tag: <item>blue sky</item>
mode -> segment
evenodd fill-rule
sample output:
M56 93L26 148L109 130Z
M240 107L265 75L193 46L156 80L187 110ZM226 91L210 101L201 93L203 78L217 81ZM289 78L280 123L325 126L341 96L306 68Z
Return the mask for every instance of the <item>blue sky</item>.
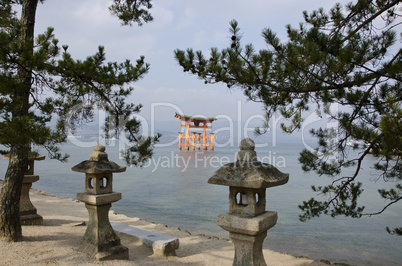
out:
M141 114L147 121L152 117L158 121L174 121L174 112L180 111L187 115L226 116L236 120L240 117L244 121L253 116L257 117L263 114L261 104L248 101L241 91L234 89L228 90L224 84L206 85L194 76L184 73L174 58L173 50L191 48L208 52L211 47L225 48L230 44L229 21L234 19L238 20L243 36L243 43L253 43L258 50L266 48L260 31L268 27L274 30L282 40L286 40L285 25L290 24L295 27L303 20L302 11L311 11L321 7L328 11L338 1L316 0L292 1L288 0L278 1L254 0L247 1L233 0L154 0L151 12L154 17L154 22L141 26L122 26L116 17L111 16L107 8L111 1L103 0L48 0L38 6L35 33L42 33L48 26L55 27L55 35L62 44L67 44L73 57L82 59L96 52L99 45L104 46L107 60L121 62L127 59L134 61L143 55L151 67L149 73L139 82L132 84L135 90L129 101L144 104Z

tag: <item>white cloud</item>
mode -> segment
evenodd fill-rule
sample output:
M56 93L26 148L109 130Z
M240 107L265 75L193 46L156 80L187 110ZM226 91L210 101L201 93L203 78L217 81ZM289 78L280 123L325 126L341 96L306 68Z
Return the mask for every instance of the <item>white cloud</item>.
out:
M192 26L193 24L194 26L194 22L198 16L198 14L194 9L189 7L185 7L183 12L181 9L181 12L177 10L176 10L177 22L175 28L180 30L181 29L187 28Z
M151 13L154 18L154 20L150 23L141 27L146 28L145 30L149 31L150 30L163 30L163 29L171 27L171 25L173 21L174 15L173 11L162 5L157 5L157 4L151 9Z
M118 23L116 21L110 14L108 8L108 1L90 0L81 1L80 2L73 11L74 19L78 20L82 23L85 23L85 27L93 27L102 28L114 26Z
M205 36L207 35L205 31L203 30L198 32L197 32L194 37L194 44L198 46L199 46L205 43L207 37Z

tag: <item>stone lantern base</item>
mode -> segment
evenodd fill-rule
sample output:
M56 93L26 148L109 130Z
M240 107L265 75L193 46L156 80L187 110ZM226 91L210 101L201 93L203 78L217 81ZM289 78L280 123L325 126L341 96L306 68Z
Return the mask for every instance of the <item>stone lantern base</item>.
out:
M230 232L229 235L230 239L233 241L235 248L235 254L233 264L235 266L243 266L247 265L254 266L265 266L267 262L265 262L262 250L263 242L267 235L266 231L254 236L235 233Z
M32 186L32 183L38 181L40 176L36 175L24 175L21 193L20 200L20 216L21 224L24 225L42 225L43 223L43 217L37 214L37 210L33 205L31 201L29 196L29 192Z
M35 225L39 226L43 225L43 218L41 215L37 214L29 214L27 215L20 215L21 226L22 225L26 225L30 226L31 225Z
M120 238L117 236L110 223L108 215L111 207L111 203L121 199L121 193L114 192L109 194L99 195L92 195L85 193L77 193L77 199L84 202L89 214L89 219L88 226L80 245L80 250L89 254L95 257L95 259L100 261L117 259L124 260L129 259L129 251L127 247L121 245Z
M267 234L267 230L275 225L277 220L277 213L275 212L269 211L255 217L246 217L236 214L226 213L218 216L217 223L220 227L229 232L229 236L233 241L235 249L235 255L233 265L244 266L244 265L257 266L261 266L266 265L262 251L263 242Z

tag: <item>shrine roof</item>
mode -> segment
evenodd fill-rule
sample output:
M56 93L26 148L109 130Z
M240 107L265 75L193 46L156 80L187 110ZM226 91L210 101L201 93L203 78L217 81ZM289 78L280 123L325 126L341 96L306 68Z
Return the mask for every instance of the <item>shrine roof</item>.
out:
M176 113L175 114L175 118L179 118L182 121L186 121L190 120L194 122L197 121L203 121L212 122L216 120L218 120L214 117L197 117L184 115Z

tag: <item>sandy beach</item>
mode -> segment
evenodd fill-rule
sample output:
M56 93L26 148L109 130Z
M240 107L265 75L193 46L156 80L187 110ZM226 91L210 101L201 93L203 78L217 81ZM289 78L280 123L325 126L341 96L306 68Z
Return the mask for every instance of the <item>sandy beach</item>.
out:
M234 253L233 245L229 238L225 239L204 235L194 235L179 228L169 228L162 224L157 224L137 218L130 217L110 211L109 216L111 222L116 222L159 233L179 238L180 246L176 252L177 256L169 257L159 257L153 254L151 248L145 245L137 238L126 234L118 233L123 245L129 248L130 260L118 260L102 262L95 261L86 254L79 251L78 247L87 226L81 224L88 221L88 214L84 204L75 200L60 197L31 189L30 197L32 202L44 220L43 226L23 226L23 241L12 243L0 242L1 257L0 265L29 265L33 264L46 265L232 265ZM264 249L264 256L268 265L325 265L325 263L311 260L307 258L297 258L293 256Z

